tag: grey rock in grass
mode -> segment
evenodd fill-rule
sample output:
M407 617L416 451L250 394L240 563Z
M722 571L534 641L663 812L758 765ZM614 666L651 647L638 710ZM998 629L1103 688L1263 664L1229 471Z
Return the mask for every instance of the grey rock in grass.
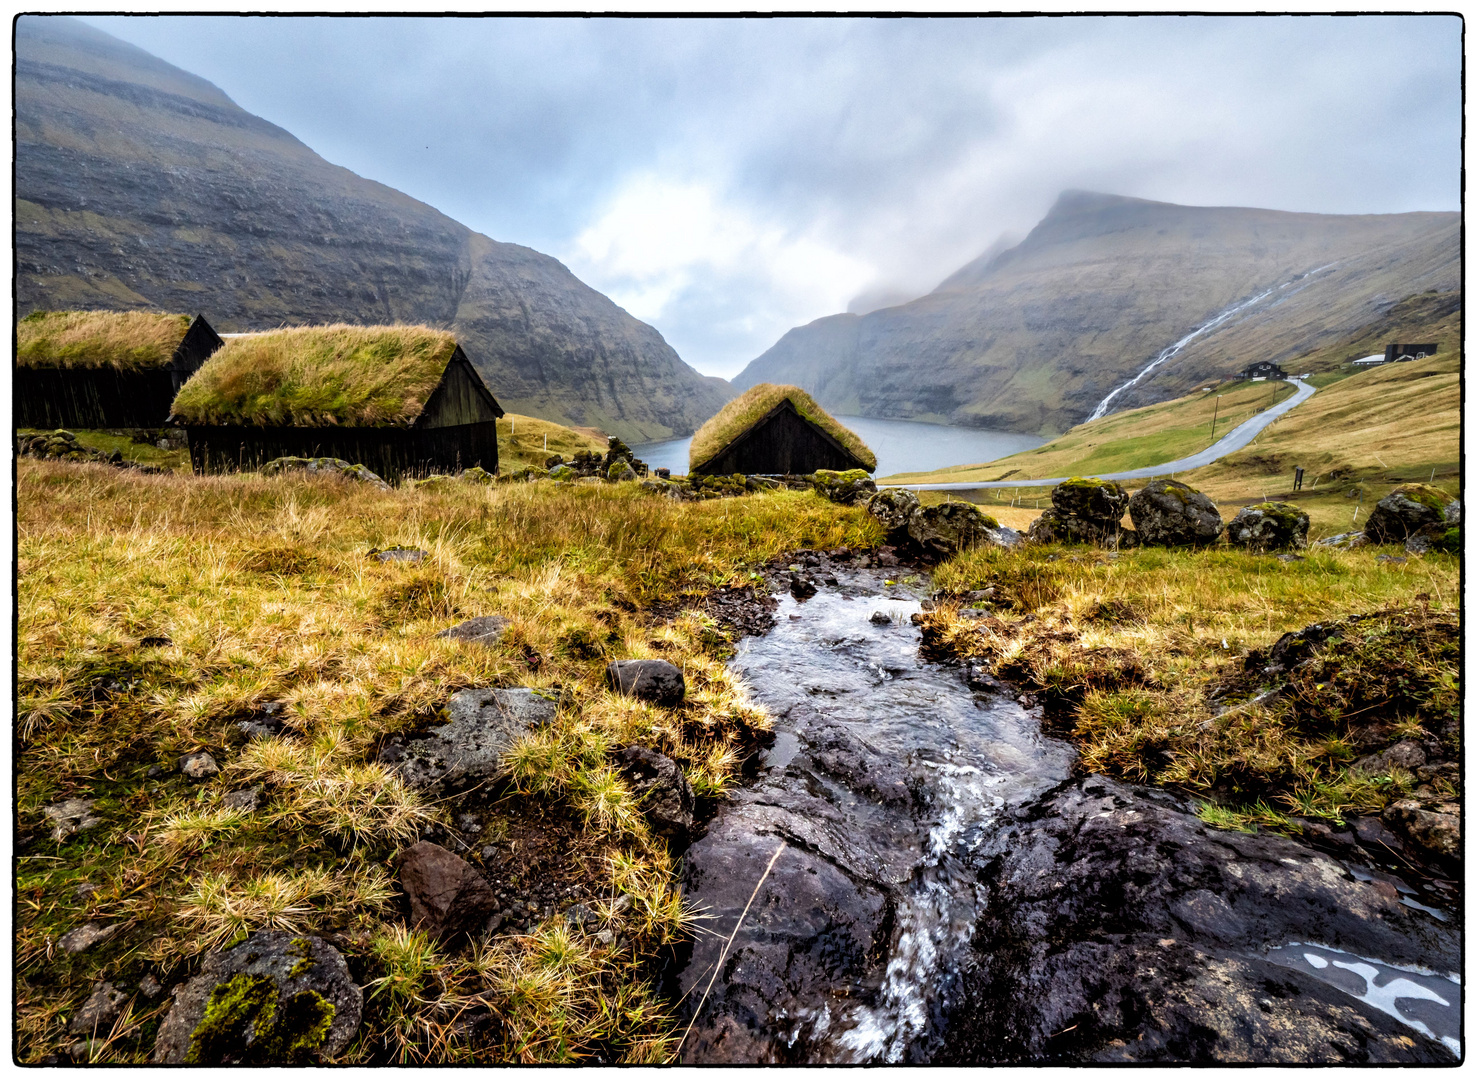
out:
M89 921L61 936L58 940L58 947L70 954L78 954L106 941L116 934L123 924L117 923L105 927L98 923Z
M230 1064L306 1064L329 1060L346 1047L359 1027L363 1006L363 992L354 982L342 955L319 937L261 930L233 948L207 955L200 973L177 991L174 1003L159 1029L153 1052L154 1063L211 1065Z
M619 756L620 767L640 803L642 810L655 833L684 846L694 823L695 798L693 790L680 765L664 755L645 747L634 745L625 748Z
M1363 531L1355 531L1336 534L1314 542L1315 546L1329 547L1339 550L1353 550L1367 545L1370 541Z
M668 661L629 659L610 662L606 668L606 678L611 688L624 695L637 698L659 706L670 707L680 704L685 699L686 686L682 671Z
M496 615L488 615L469 619L437 634L437 638L444 638L466 643L471 643L489 646L496 645L510 624L506 618Z
M1416 799L1399 800L1387 806L1381 814L1381 820L1399 834L1409 843L1427 855L1454 862L1462 858L1460 808L1455 804L1443 804L1434 809L1424 806Z
M1355 762L1351 770L1368 775L1387 775L1393 767L1397 767L1413 773L1427 763L1427 754L1419 743L1413 740L1403 740L1377 753L1371 754Z
M95 804L95 800L72 798L48 806L43 809L43 815L52 821L53 825L51 836L54 841L61 842L72 834L92 829L103 823L102 819L91 814L91 809Z
M224 797L223 803L226 808L240 810L246 812L254 812L258 807L262 790L262 785L256 785L252 787L231 792Z
M148 1000L156 1000L164 993L164 987L154 975L148 973L140 980L138 988L140 994Z
M1190 486L1174 480L1160 478L1151 481L1143 488L1133 494L1129 501L1129 514L1141 543L1153 546L1203 546L1215 542L1222 532L1222 518L1214 503L1206 496Z
M525 688L505 689L467 689L453 695L447 705L448 722L401 746L393 744L380 753L380 761L392 765L410 786L450 791L504 774L503 756L531 732L555 719L558 704L536 691Z
M440 846L426 841L421 841L402 851L399 862L400 883L409 901L411 924L438 939L482 924L498 907L496 895L484 877L462 858Z
M220 770L218 765L211 753L204 751L197 751L179 757L179 769L187 778L198 781L206 780L218 774Z
M369 553L382 563L401 562L419 564L427 557L427 553L419 549L400 547L381 550L375 550Z
M1273 501L1246 506L1239 511L1226 528L1227 539L1232 545L1260 552L1306 548L1310 518L1306 512L1291 504Z
M109 982L99 982L94 986L92 994L73 1017L68 1026L68 1035L83 1036L107 1035L114 1023L121 1014L123 1004L127 1001L128 995L116 989Z
M353 464L343 459L328 457L305 458L288 456L273 459L264 464L261 469L262 475L273 476L287 472L301 470L313 475L332 475L365 483L378 488L388 490L391 486L375 473L362 464Z

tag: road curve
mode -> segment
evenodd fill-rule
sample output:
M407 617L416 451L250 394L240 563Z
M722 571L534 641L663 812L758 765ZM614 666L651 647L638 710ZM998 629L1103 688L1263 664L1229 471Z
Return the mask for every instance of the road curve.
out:
M1124 471L1092 474L1102 479L1119 480L1148 479L1203 467L1246 446L1263 430L1275 420L1311 397L1317 391L1314 387L1294 378L1285 380L1298 388L1297 392L1286 400L1271 407L1239 425L1207 449L1190 456L1159 465ZM878 483L879 488L903 487L915 490L963 490L1054 486L1065 481L1068 476L1033 480L969 481L941 483L904 484Z

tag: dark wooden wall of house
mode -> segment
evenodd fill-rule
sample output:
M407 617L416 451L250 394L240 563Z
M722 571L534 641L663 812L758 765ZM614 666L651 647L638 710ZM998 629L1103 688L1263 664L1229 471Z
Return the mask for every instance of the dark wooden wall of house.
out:
M16 427L55 428L108 428L159 427L164 424L179 386L189 374L162 368L123 372L112 368L14 368L14 422Z
M862 467L851 454L838 447L812 425L789 409L782 409L751 429L708 462L693 471L702 475L753 474L805 474L820 469L844 470Z
M170 366L173 370L184 373L179 382L179 386L224 344L223 340L214 330L202 315L197 315L190 325L184 337L175 352Z
M415 425L419 428L440 428L495 421L504 413L458 345L444 372L440 383L428 399Z
M218 473L254 469L276 457L334 457L365 466L387 480L451 473L477 465L490 472L498 468L496 422L433 428L405 428L191 426L187 428L192 465L196 473Z

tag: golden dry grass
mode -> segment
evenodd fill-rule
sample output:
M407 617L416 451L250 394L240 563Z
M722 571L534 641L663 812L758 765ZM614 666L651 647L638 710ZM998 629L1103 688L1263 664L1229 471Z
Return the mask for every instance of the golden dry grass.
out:
M450 332L414 325L362 326L338 325L284 329L229 339L181 389L174 402L173 413L187 424L277 426L407 426L415 421L439 381L457 343Z
M172 359L191 322L189 316L145 311L34 311L16 325L17 365L23 367L91 368L112 367L122 371L164 366Z
M623 1061L659 1060L669 1047L664 1007L648 981L653 956L690 922L664 845L650 836L608 752L636 741L681 759L700 794L723 793L767 720L723 665L724 635L680 599L747 576L740 568L798 546L872 545L879 531L863 513L797 491L687 504L645 494L637 486L459 485L382 492L335 478L147 475L25 459L18 466L17 800L23 833L36 838L19 861L16 940L18 1055L31 1062L65 1044L65 1022L98 979L193 970L203 949L267 925L334 934L382 986L422 985L424 992L378 993L346 1061L574 1060L596 1048ZM423 729L458 688L519 685L545 689L561 700L557 721L518 751L516 783L499 804L508 815L538 806L566 807L610 855L604 896L631 895L632 906L605 919L627 949L583 944L567 963L548 951L554 925L500 937L470 954L418 950L389 901L385 876L397 850L452 811L407 789L376 758L377 743L392 732ZM602 678L608 658L664 657L684 668L690 693L681 710L661 709L609 693ZM41 808L68 797L94 798L106 825L55 845ZM497 647L467 646L434 636L460 619L493 612L511 621ZM56 937L87 918L126 926L108 945L72 958L55 950ZM501 1041L473 1049L455 1035L459 1009L491 1007L503 1021ZM242 744L234 722L275 701L297 734ZM197 787L172 770L178 754L204 748L221 763L219 779ZM139 1040L108 1043L99 1060L140 1062L147 1056L156 1017ZM427 551L423 564L382 564L368 553L400 544ZM224 807L225 792L260 783L263 804L249 813ZM641 611L654 600L678 601L675 619L652 624ZM84 901L74 891L82 880L99 887ZM146 776L154 762L170 769L162 780Z
M869 471L876 468L875 455L856 434L834 419L803 390L794 386L762 383L730 401L695 432L690 449L690 469L698 469L787 397L801 416L825 430L861 461Z

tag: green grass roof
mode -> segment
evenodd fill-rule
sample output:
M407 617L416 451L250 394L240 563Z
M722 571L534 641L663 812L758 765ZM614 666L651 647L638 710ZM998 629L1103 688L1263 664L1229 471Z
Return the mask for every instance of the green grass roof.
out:
M190 316L143 311L35 311L19 321L16 327L17 363L19 367L96 368L110 367L125 371L162 367L171 361L190 324Z
M875 455L856 434L838 422L816 403L808 393L796 386L762 383L729 402L696 432L690 446L689 469L699 469L788 397L800 416L826 431L859 460L868 471L876 469Z
M331 426L379 427L412 425L440 380L457 344L451 333L416 325L357 326L337 325L285 329L229 339L187 382L174 400L173 413L185 424L326 427Z

